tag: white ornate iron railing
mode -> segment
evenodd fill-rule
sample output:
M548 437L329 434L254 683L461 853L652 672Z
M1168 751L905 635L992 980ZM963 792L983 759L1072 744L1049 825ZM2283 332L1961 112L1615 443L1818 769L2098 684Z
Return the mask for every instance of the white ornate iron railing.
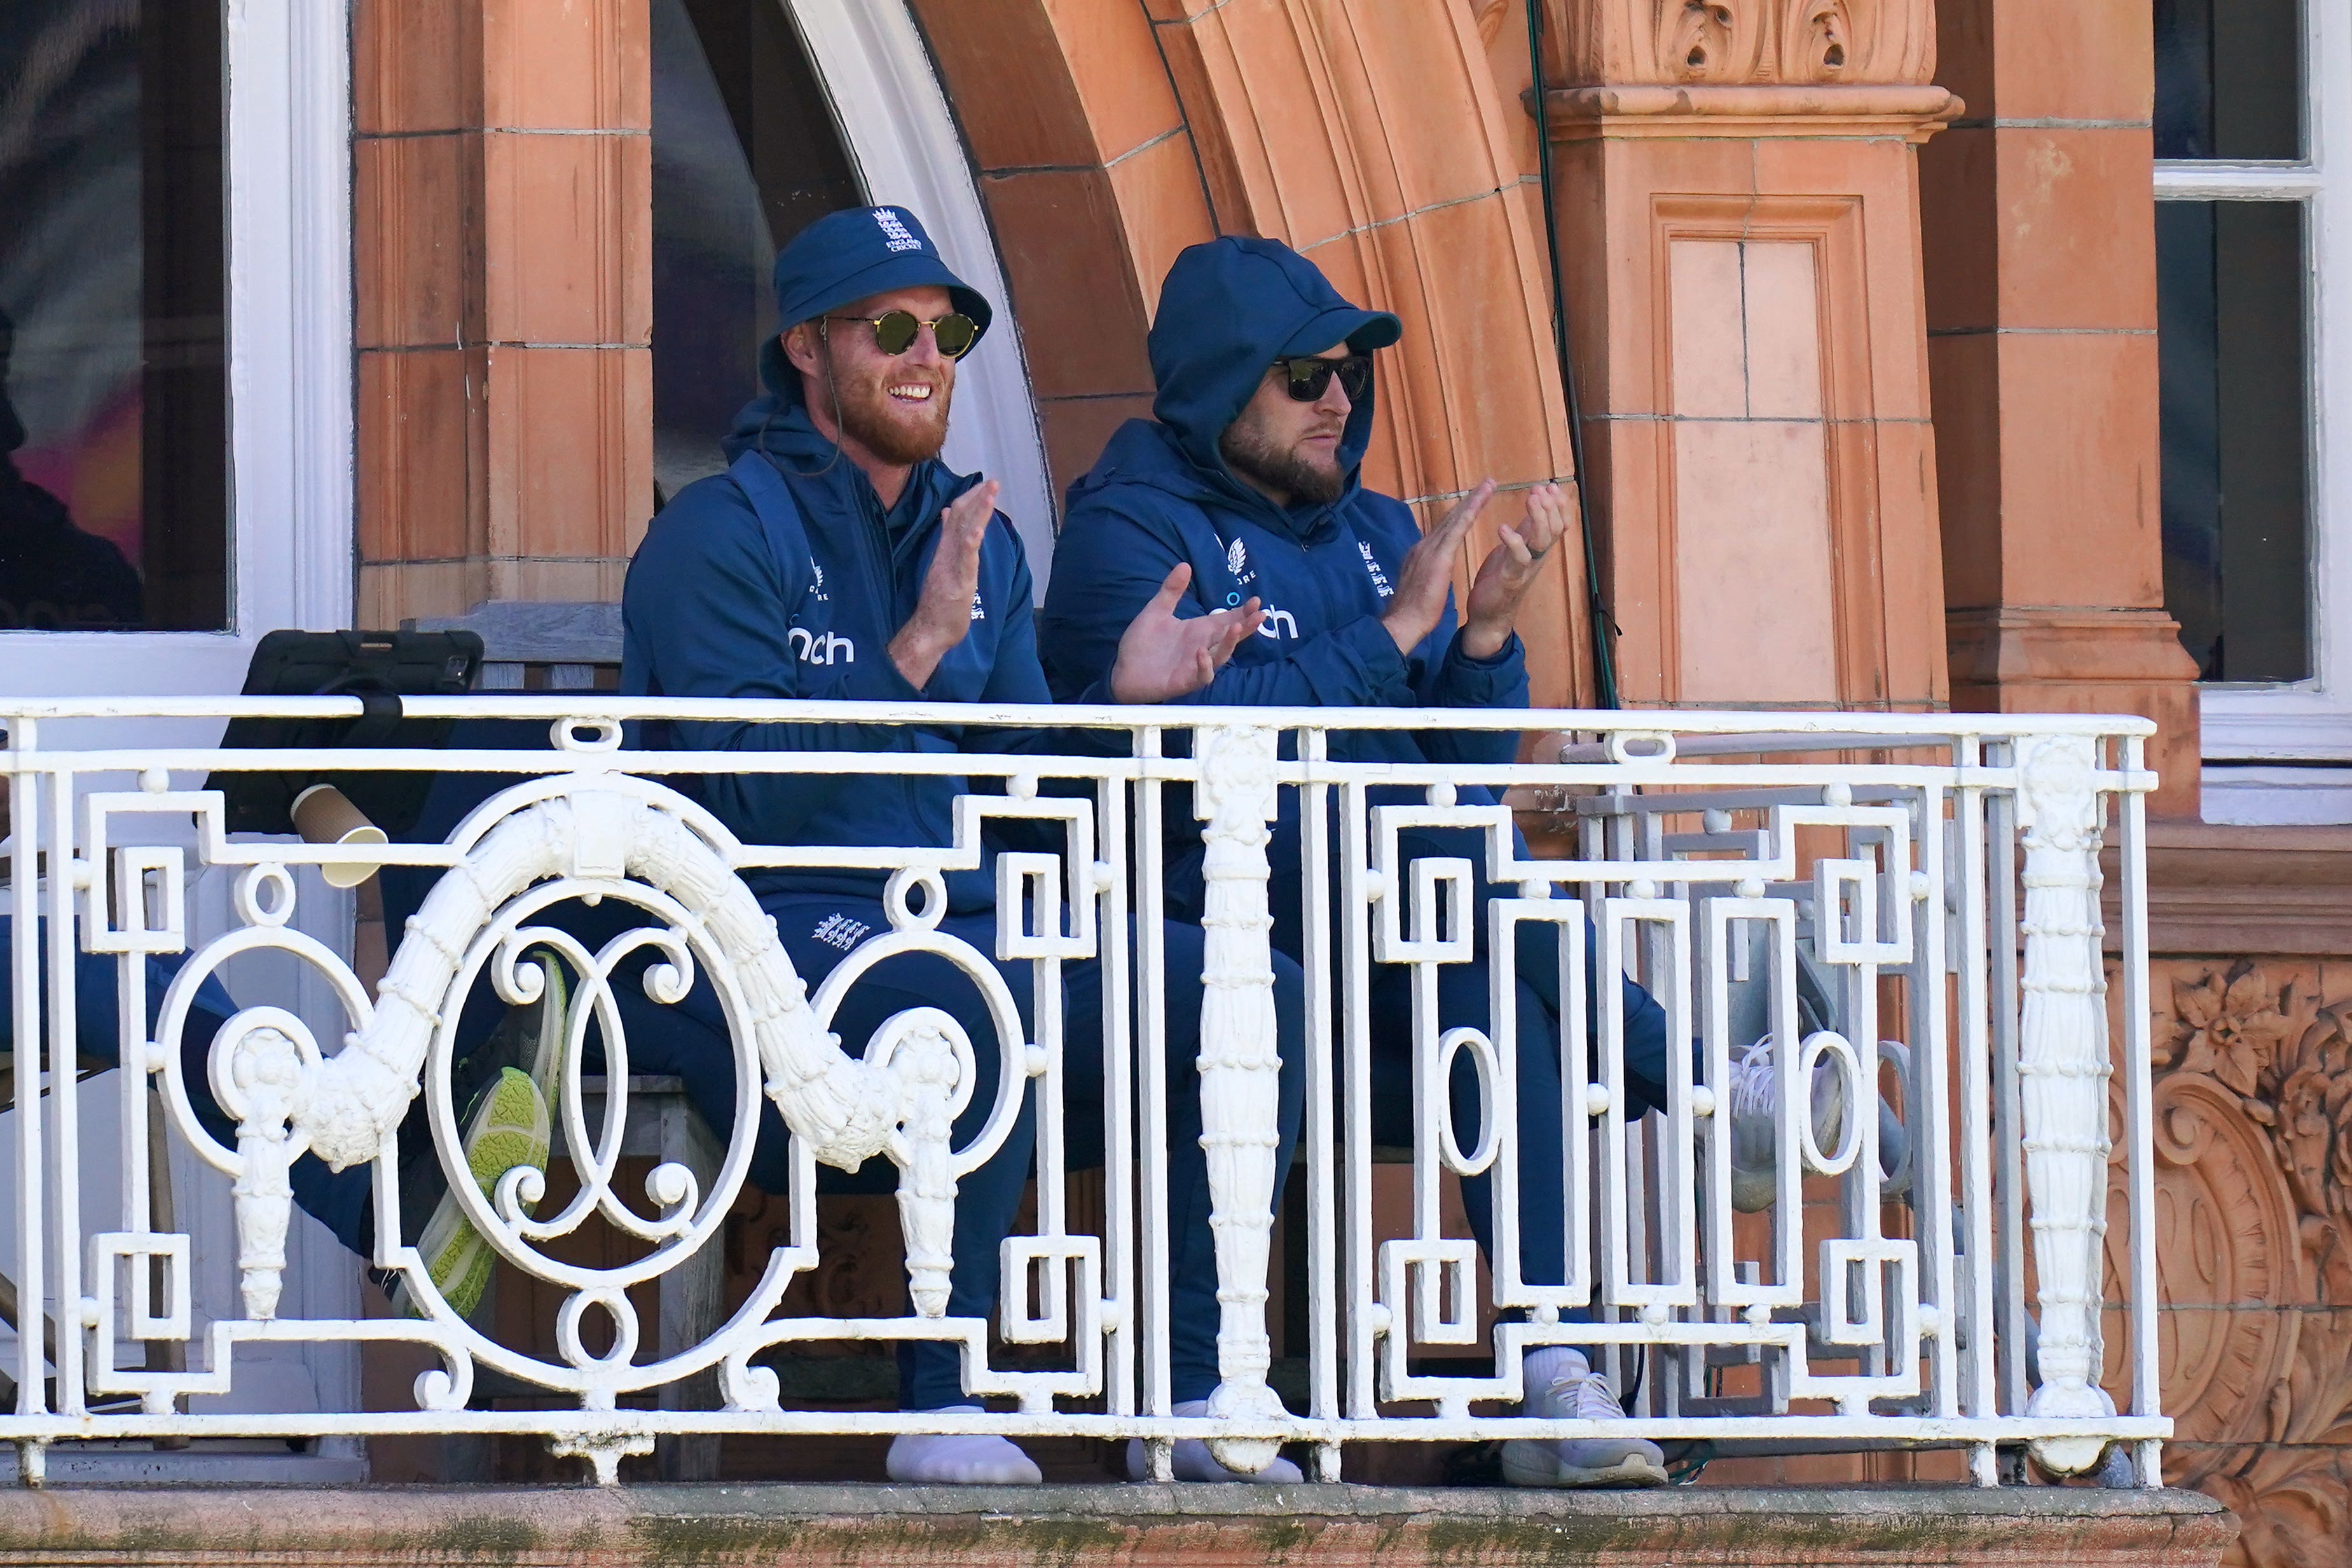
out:
M1336 1479L1344 1445L1393 1439L1592 1436L1593 1424L1515 1415L1524 1347L1586 1344L1638 1393L1622 1433L1740 1447L1963 1446L1982 1485L2008 1443L2074 1474L2122 1444L2141 1485L2158 1485L2159 1447L2143 841L2144 721L2043 717L966 709L512 696L411 700L409 715L523 718L551 725L552 751L232 752L204 743L229 716L356 717L356 700L125 700L6 706L18 1095L47 1113L15 1111L11 1276L22 1321L47 1301L55 1343L24 1328L5 1357L16 1394L0 1428L37 1479L48 1445L92 1440L532 1431L610 1480L662 1434L969 1431L1108 1436L1207 1437L1228 1465L1255 1469L1287 1441ZM478 974L527 1000L535 912L583 893L648 911L656 1003L708 972L728 997L743 1115L713 1179L665 1163L634 1206L614 1178L626 1080L589 1117L575 1049L553 1109L582 1186L560 1215L532 1216L536 1175L453 1187L502 1261L564 1294L555 1348L499 1343L447 1308L399 1230L394 1133L420 1091L445 1164L457 1159L449 1021ZM888 872L889 945L1031 963L1046 993L1065 963L1099 955L1106 995L1105 1178L1099 1236L1072 1230L1066 1203L1057 1009L977 1085L966 1041L908 1014L864 1041L827 1034L845 980L807 997L742 873L779 866ZM1396 861L1400 827L1468 829L1489 880L1497 1018L1512 1005L1517 922L1561 931L1568 1281L1522 1279L1513 1031L1446 1030L1416 1005L1410 1215L1382 1222L1370 1119L1370 966L1410 964L1422 983L1468 954L1469 858ZM1175 985L1148 921L1134 954L1103 935L1160 906L1173 787L1188 785L1208 848L1202 1113L1216 1226L1222 1384L1206 1417L1170 1414L1164 996ZM1275 1107L1265 837L1286 792L1300 795L1307 1013L1303 1388L1288 1409L1267 1382ZM227 835L215 770L523 773L444 843L342 847ZM671 784L677 776L753 773L968 775L951 849L742 844ZM759 1094L792 1128L791 1227L741 1310L675 1354L644 1354L628 1289L704 1257L745 1179ZM427 1316L302 1317L281 1293L296 1155L373 1163L378 1266L404 1272ZM898 1163L913 1312L905 1318L795 1319L776 1313L787 1284L817 1264L814 1168L881 1156ZM1002 1342L1059 1347L1056 1369L993 1361L988 1323L942 1317L954 1183L992 1148L1024 1094L1039 1096L1037 1224L1003 1248ZM803 1408L761 1355L794 1340L909 1338L961 1343L968 1388L1001 1408L955 1418ZM626 719L1085 727L1112 755L623 750ZM222 1413L240 1346L405 1340L438 1355L406 1409ZM1780 1203L1744 1227L1731 1213L1726 1103L1733 999L1760 985L1778 1043ZM178 1047L199 977L254 949L278 949L326 979L345 1038L246 986L206 1067L235 1144L205 1131ZM449 867L370 991L335 946L297 928L325 867ZM121 964L116 1146L90 1146L76 1068L75 953L188 954L150 1037L142 963ZM150 1212L151 1115L234 1195L236 1288L199 1318L192 1237ZM1660 1115L1623 1121L1623 1019L1610 984L1585 1006L1586 929L1601 971L1633 973L1701 1051ZM983 956L935 929L947 870L978 868L987 825L1017 817L1059 824L1063 848L1000 858L996 953ZM1560 762L1485 767L1334 761L1371 730L1562 731ZM1911 1151L1907 1195L1889 1196L1876 1121L1855 1113L1823 1152L1791 1078L1801 1067L1892 1089ZM1488 1170L1498 1189L1492 1268L1440 1225L1445 1177ZM641 1241L634 1262L593 1268L547 1245L596 1215ZM1455 1052L1476 1064L1486 1132L1464 1152L1442 1086ZM550 1391L552 1410L467 1408L478 1371ZM1829 981L1842 1023L1799 1041L1801 966ZM1462 801L1472 784L1505 791L1565 858L1520 853L1508 807ZM2121 867L2119 952L2103 955L2100 852L2112 834ZM613 1039L608 952L580 951L583 994ZM184 888L201 875L231 884L225 926L202 931ZM985 1134L951 1148L949 1119L969 1094L997 1097ZM720 1409L637 1407L698 1376ZM1417 1355L1486 1342L1491 1368ZM120 1208L92 1199L110 1167Z

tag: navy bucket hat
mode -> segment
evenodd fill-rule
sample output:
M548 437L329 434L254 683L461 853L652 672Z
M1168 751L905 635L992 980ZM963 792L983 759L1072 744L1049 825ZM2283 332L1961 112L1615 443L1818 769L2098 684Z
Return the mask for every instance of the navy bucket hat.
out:
M936 285L947 289L953 308L976 323L975 345L989 328L993 312L989 301L948 268L918 217L902 206L882 205L844 209L828 215L800 232L777 256L772 275L779 321L760 353L762 377L772 388L782 385L789 368L778 339L782 331L854 301L894 289Z

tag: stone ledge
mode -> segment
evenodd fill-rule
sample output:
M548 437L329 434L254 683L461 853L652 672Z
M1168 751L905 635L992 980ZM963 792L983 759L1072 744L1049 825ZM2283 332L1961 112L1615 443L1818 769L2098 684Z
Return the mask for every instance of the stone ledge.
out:
M2158 956L2332 956L2352 953L2352 826L2243 826L2157 821L2148 825L2147 858L2150 952ZM2107 951L2120 952L2120 862L2112 845L2103 853L2103 910Z
M783 1564L983 1568L1002 1564L1230 1565L1547 1564L1772 1565L1982 1563L2211 1567L2238 1531L2235 1518L2210 1499L2185 1491L1952 1488L1695 1489L1604 1493L1318 1486L1059 1486L1030 1489L871 1486L717 1485L592 1488L61 1488L0 1492L0 1564L356 1565L503 1563L520 1568L635 1568L640 1564Z

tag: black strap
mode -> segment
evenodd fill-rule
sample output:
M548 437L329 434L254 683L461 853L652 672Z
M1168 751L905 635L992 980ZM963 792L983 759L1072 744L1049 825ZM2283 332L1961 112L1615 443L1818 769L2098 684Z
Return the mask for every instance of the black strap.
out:
M357 692L362 704L362 714L344 737L341 743L351 748L390 744L404 716L404 706L400 694L378 689L363 689Z

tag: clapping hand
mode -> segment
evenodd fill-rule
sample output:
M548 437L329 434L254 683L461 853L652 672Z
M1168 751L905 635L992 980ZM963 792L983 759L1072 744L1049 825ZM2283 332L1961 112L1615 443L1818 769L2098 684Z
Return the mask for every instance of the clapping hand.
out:
M1452 579L1453 563L1473 522L1495 492L1496 482L1488 478L1455 506L1410 550L1398 573L1397 585L1381 617L1401 652L1409 656L1438 626L1444 615Z
M1507 523L1498 528L1496 548L1486 558L1469 593L1462 640L1464 654L1475 659L1490 659L1501 652L1514 633L1517 615L1528 593L1537 580L1543 559L1566 533L1570 510L1567 494L1558 484L1546 483L1529 492L1525 517L1516 527Z
M1265 618L1255 596L1240 606L1191 617L1179 617L1174 611L1192 576L1190 563L1179 563L1122 636L1110 679L1111 696L1121 704L1150 704L1170 701L1207 687L1244 638L1256 632Z
M942 514L940 537L926 571L917 609L888 644L888 655L904 678L919 690L928 683L941 658L968 636L976 593L981 548L994 514L999 485L991 479L972 488L950 504Z

